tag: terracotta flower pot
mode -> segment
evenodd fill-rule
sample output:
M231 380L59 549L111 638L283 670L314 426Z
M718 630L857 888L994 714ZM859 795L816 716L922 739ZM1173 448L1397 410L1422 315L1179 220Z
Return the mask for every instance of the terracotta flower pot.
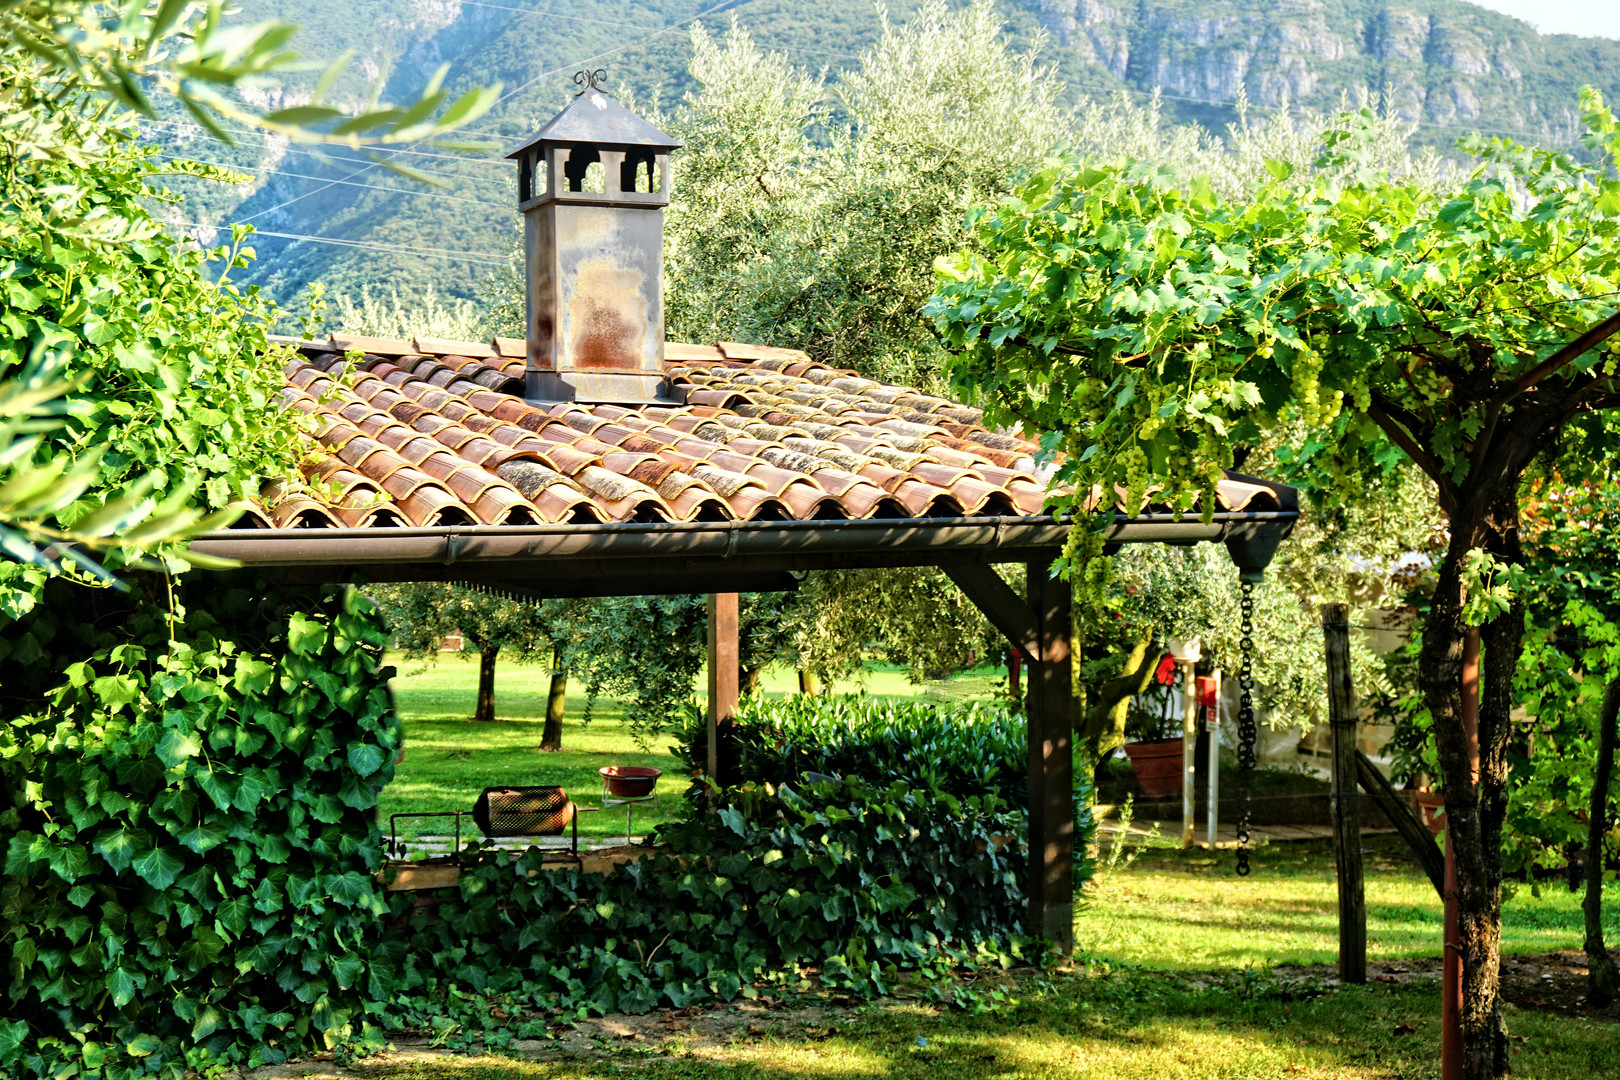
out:
M651 794L662 771L656 768L628 766L602 767L598 772L604 778L609 795L615 798L641 798Z
M1181 738L1167 740L1126 744L1124 748L1145 797L1152 798L1172 797L1182 792L1183 746Z

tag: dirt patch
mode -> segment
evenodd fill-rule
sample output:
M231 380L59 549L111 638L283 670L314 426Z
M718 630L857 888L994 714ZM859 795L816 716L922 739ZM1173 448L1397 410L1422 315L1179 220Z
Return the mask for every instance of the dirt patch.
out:
M1554 1011L1591 1018L1620 1021L1620 1002L1601 1009L1591 1007L1586 1000L1588 969L1585 953L1579 950L1562 950L1536 955L1504 956L1500 967L1501 993L1504 1000L1520 1008ZM1401 983L1417 980L1435 981L1441 977L1441 960L1437 957L1386 962L1370 962L1368 966L1369 983ZM1273 974L1284 980L1337 982L1337 972L1334 966L1305 966L1285 965L1273 969ZM1610 952L1620 964L1620 948Z
M768 1040L801 1044L834 1037L861 1012L933 1008L904 997L867 1001L841 996L793 995L653 1011L643 1014L616 1014L553 1026L550 1038L515 1040L511 1053L528 1060L544 1061L684 1055L702 1057L738 1043ZM1505 957L1501 966L1503 999L1518 1007L1620 1022L1620 1003L1601 1010L1586 1005L1587 966L1583 951L1567 950L1542 954ZM470 1063L482 1060L436 1046L428 1036L391 1032L392 1049L367 1059L359 1070L351 1071L330 1060L313 1060L239 1073L237 1080L301 1080L305 1078L351 1078L395 1066L453 1055ZM1338 984L1336 969L1333 965L1283 965L1254 972L1179 973L1175 976L1193 988L1232 984L1234 979L1271 978L1308 989ZM1441 975L1438 957L1369 963L1369 985L1438 981ZM1039 972L1027 968L983 977L983 989L999 984L1016 991L1025 977L1086 976L1082 967Z
M874 1006L848 997L836 996L811 1000L764 997L730 1003L657 1010L644 1014L616 1014L555 1026L549 1039L515 1039L511 1052L533 1062L616 1056L702 1055L744 1041L771 1039L792 1042L816 1041L837 1035L850 1010L859 1005ZM395 1032L390 1034L391 1049L368 1059L354 1072L331 1060L312 1060L238 1073L238 1080L292 1080L296 1078L353 1077L374 1069L453 1056L467 1060L464 1053L435 1046L429 1037ZM904 1006L904 1002L877 1002L875 1007Z

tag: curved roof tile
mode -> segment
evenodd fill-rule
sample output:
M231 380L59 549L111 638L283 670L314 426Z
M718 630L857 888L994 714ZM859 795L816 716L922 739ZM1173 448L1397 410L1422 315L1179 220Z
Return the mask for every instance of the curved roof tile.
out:
M300 356L287 365L283 406L313 416L310 490L284 494L271 488L237 523L237 528L574 523L1040 515L1044 510L1046 468L1036 468L1034 444L1012 433L986 429L979 410L911 388L889 385L813 361L800 351L735 343L666 345L666 370L676 405L540 403L524 400L524 342L501 338L489 343L335 336L326 343L296 342ZM1222 510L1277 509L1271 489L1233 474L1218 487Z

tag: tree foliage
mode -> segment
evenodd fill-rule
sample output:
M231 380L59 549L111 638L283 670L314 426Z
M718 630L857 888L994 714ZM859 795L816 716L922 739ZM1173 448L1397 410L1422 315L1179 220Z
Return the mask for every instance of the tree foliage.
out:
M407 583L369 586L366 593L377 603L397 646L412 658L436 657L446 639L457 634L480 654L480 674L473 720L483 722L495 721L494 693L497 658L502 654L519 661L550 660L560 671L567 638L562 624L568 601L534 601L475 586L459 584Z
M1582 93L1587 144L1603 164L1584 166L1566 155L1474 138L1460 144L1480 162L1469 177L1441 189L1400 182L1373 168L1366 134L1376 118L1369 112L1348 115L1324 136L1325 151L1310 171L1274 162L1271 182L1236 200L1168 164L1137 161L1098 163L1055 156L1000 205L973 216L974 244L941 266L947 278L930 309L958 356L953 378L984 401L987 418L1042 432L1076 504L1096 485L1125 487L1133 510L1149 492L1180 511L1212 513L1219 470L1281 422L1294 422L1317 437L1292 457L1292 475L1323 502L1341 501L1407 459L1428 474L1449 529L1419 658L1419 678L1436 731L1450 840L1458 855L1469 1076L1496 1076L1507 1069L1505 1029L1495 994L1511 687L1523 637L1523 603L1501 587L1524 560L1518 530L1520 481L1531 464L1549 459L1569 432L1598 440L1604 411L1620 403L1616 355L1591 348L1619 326L1620 184L1611 173L1620 149L1620 126L1594 90ZM1461 658L1472 626L1485 643L1478 730L1480 773L1475 781L1462 714Z
M288 48L298 28L280 20L270 20L247 26L229 24L224 0L113 0L16 0L0 9L0 38L19 68L48 88L39 104L51 112L98 100L139 116L155 117L154 95L173 95L195 121L227 144L234 141L224 121L244 124L303 143L324 143L360 149L366 144L411 143L430 139L446 145L443 135L485 113L499 91L484 87L455 97L441 87L446 68L441 68L418 100L403 106L381 106L352 113L325 103L326 93L347 67L349 56L338 57L324 72L307 103L268 111L250 106L231 90L254 86L299 64L299 56ZM54 119L46 115L20 126L30 155L85 161L96 147L77 145L53 129ZM397 168L378 155L379 165Z
M272 403L281 386L280 361L265 339L272 308L255 290L239 290L229 279L253 254L239 240L212 253L179 246L164 236L144 204L164 191L153 178L162 171L128 128L100 118L92 101L68 100L53 118L55 137L74 141L84 156L29 156L27 121L0 126L0 281L5 291L0 316L0 383L9 397L45 387L61 393L42 403L52 411L25 442L16 428L5 465L50 482L33 512L32 535L47 542L57 534L102 534L109 522L127 524L184 507L215 512L258 492L262 478L284 476L297 458L295 424ZM49 565L0 564L0 611L13 619L27 611ZM6 109L42 108L49 87L7 55L0 62L13 96ZM172 532L177 520L159 517L145 537ZM144 534L128 529L119 538L134 547ZM131 556L113 552L114 567Z

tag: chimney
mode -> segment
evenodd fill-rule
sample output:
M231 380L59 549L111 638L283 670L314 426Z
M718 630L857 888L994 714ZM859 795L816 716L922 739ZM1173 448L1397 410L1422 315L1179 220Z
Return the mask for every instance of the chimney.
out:
M574 76L582 89L573 102L508 157L519 161L519 208L525 219L528 397L535 400L649 403L664 400L662 275L663 209L669 198L669 153L680 145L603 92L597 84L605 73L599 70Z

